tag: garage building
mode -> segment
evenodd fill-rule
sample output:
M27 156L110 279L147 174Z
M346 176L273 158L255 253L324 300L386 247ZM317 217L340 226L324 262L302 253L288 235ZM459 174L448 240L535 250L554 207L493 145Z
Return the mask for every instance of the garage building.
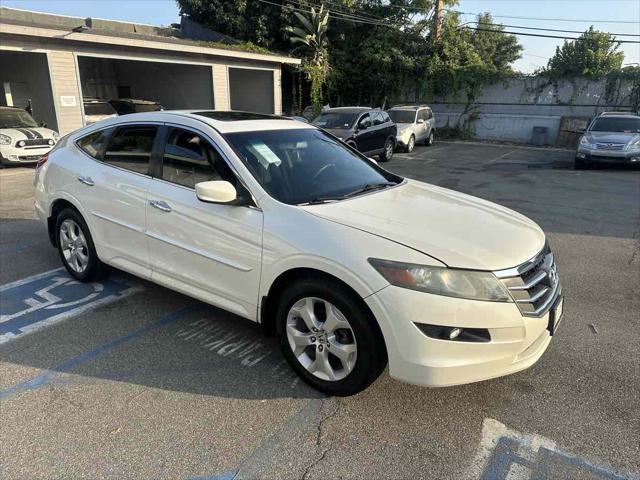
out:
M85 126L83 102L91 98L107 99L130 98L157 101L166 109L183 109L196 108L226 110L243 110L282 115L281 70L283 65L298 65L300 60L282 55L258 53L240 49L236 46L186 39L180 29L175 27L160 27L116 21L64 16L0 7L0 106L31 107L36 120L63 134ZM208 31L209 38L216 33Z

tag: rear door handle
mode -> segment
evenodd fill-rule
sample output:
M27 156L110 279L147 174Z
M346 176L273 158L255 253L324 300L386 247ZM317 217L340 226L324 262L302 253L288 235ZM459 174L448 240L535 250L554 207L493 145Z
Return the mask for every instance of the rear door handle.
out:
M156 200L150 200L150 202L149 202L151 206L164 212L171 212L172 210L171 206L165 202L164 201Z
M92 177L84 176L80 176L79 178L78 176L78 181L88 186L94 186L95 184L95 182L90 178Z

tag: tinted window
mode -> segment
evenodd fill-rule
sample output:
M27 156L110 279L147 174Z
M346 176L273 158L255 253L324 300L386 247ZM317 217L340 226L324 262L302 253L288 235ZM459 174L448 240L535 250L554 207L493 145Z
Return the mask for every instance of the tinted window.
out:
M358 124L359 127L370 127L371 125L371 118L369 114L366 114L362 116L359 121Z
M346 129L351 128L358 115L357 113L328 112L327 112L315 118L311 123L316 126L329 129L333 128L342 129Z
M418 114L418 118L423 120L426 121L429 119L428 110L426 109L421 109Z
M373 124L376 125L384 124L385 120L381 112L374 112L373 114L372 112L373 120Z
M381 112L381 114L383 118L383 122L390 122L390 118L388 114L385 112Z
M28 112L16 109L14 110L0 110L0 128L31 127L39 127L35 121Z
M283 131L260 131L229 133L224 136L258 181L271 196L284 203L295 204L317 201L330 201L356 192L367 185L378 185L383 186L391 182L397 183L402 179L379 168L340 142L335 140L318 129L294 129Z
M208 141L198 134L182 129L172 129L168 136L164 151L162 178L167 181L191 188L195 188L196 183L214 180L226 180L235 183L235 178L230 169L218 152Z
M85 115L112 115L118 113L114 109L109 103L103 102L92 102L90 103L85 103L84 106Z
M390 110L389 115L395 123L414 123L416 116L415 111L407 110Z
M640 118L608 117L602 117L595 120L590 130L600 132L640 133Z
M107 147L104 158L105 162L121 168L144 174L148 174L149 169L150 157L158 127L150 126L131 126L118 129L111 138Z
M101 161L106 144L113 129L107 129L95 132L82 138L77 141L77 146L89 155Z

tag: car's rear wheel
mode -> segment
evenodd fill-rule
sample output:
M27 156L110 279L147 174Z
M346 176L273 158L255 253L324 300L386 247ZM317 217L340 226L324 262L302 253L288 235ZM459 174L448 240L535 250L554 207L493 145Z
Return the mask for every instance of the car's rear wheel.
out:
M432 129L429 134L429 135L426 140L425 143L426 146L432 146L434 143L434 138L435 138L433 129Z
M277 318L279 325L281 348L286 359L296 373L306 382L317 389L331 395L351 395L363 390L379 376L386 364L386 350L378 328L370 317L347 290L339 285L319 279L313 279L306 281L298 281L285 290L278 307Z
M385 143L383 150L383 151L379 156L380 161L382 162L386 162L391 160L393 156L394 152L394 148L395 148L393 140L390 138L388 138Z
M68 208L60 212L56 220L56 241L59 254L63 264L71 276L82 282L90 282L98 279L104 275L106 268L98 258L88 226L80 214L74 209Z
M413 135L412 134L407 144L406 149L407 152L410 153L414 150L415 146L415 136Z

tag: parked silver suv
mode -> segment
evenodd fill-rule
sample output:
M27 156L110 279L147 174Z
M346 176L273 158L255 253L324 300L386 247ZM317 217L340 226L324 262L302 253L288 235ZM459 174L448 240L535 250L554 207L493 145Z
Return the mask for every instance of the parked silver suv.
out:
M397 145L408 152L413 151L416 143L422 142L428 146L433 145L435 134L435 121L431 107L424 105L399 105L388 110L388 114L397 126Z
M640 164L640 116L632 113L616 112L604 112L593 119L580 139L574 165L576 169L585 168L598 163L621 164Z

